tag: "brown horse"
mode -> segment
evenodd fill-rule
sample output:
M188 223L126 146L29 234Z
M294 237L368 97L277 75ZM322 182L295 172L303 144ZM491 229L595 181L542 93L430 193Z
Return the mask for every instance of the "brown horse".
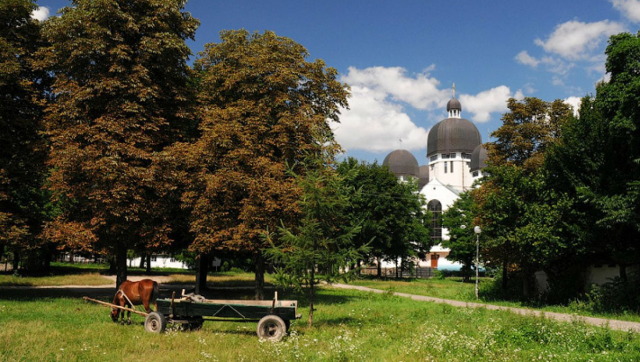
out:
M156 300L158 296L158 283L150 279L144 279L136 282L134 282L127 280L120 285L113 299L113 304L123 307L127 306L133 309L133 305L143 305L147 313L151 312L150 304L153 303L157 311L157 305ZM111 315L113 321L117 322L121 311L122 313L122 321L124 322L125 311L118 308L112 308ZM128 319L130 323L130 312L128 311Z

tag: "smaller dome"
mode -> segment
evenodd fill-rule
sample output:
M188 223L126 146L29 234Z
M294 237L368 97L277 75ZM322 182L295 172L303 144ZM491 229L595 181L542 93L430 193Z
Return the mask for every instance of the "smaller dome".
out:
M449 100L447 104L447 111L456 110L461 111L461 103L455 98L453 98Z
M405 150L395 150L388 154L385 158L383 162L383 166L387 166L392 173L397 176L411 176L418 177L419 171L418 163L415 157L409 151Z
M419 166L418 179L418 189L420 190L428 183L429 179L429 166L427 165L421 165L423 166Z
M479 144L473 151L471 155L471 159L469 167L471 172L483 169L487 166L486 162L487 158L487 151L483 144Z

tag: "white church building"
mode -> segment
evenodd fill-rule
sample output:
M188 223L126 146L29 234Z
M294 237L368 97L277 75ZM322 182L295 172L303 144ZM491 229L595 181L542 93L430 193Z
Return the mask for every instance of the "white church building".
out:
M470 121L461 117L462 110L461 103L456 99L455 95L447 104L448 117L435 125L430 129L427 138L426 165L419 166L415 157L408 150L396 150L387 155L382 163L401 180L405 180L410 177L417 178L420 190L427 203L427 207L433 215L431 238L434 246L428 254L426 260L420 261L420 266L427 266L440 269L459 269L460 265L446 259L449 250L441 246L441 241L448 239L448 233L441 225L441 214L451 206L459 197L460 193L469 190L477 179L481 178L487 155L482 143L481 135L476 126Z

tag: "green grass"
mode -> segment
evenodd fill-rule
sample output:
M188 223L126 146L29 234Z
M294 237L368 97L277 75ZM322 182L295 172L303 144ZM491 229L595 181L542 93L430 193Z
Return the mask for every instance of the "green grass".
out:
M97 273L90 272L83 274L57 275L38 277L19 277L12 275L0 275L0 286L49 286L72 285L108 285L114 282Z
M596 313L583 309L579 310L571 306L559 305L533 305L526 303L515 301L508 301L483 298L482 291L483 284L487 285L493 281L489 278L480 278L480 299L475 299L475 285L473 282L469 283L463 283L461 278L457 277L450 277L441 280L437 279L387 280L369 279L359 279L351 281L350 284L357 285L384 290L390 292L398 292L460 301L475 302L520 308L526 308L545 311L622 320L640 322L640 315L632 313Z
M143 317L134 316L134 325L119 325L110 321L107 308L75 298L32 298L26 294L8 300L0 291L0 361L66 361L147 360L170 361L178 360L265 361L358 361L362 360L389 361L439 360L456 361L521 361L544 360L581 361L632 361L640 359L640 335L611 331L578 323L558 323L547 320L482 309L455 308L447 305L419 302L389 295L327 288L320 288L316 307L314 327L306 327L308 308L302 296L281 294L281 298L300 299L303 319L293 323L290 335L281 343L260 342L255 335L256 323L206 322L202 330L193 332L170 331L160 335L145 332L142 325Z

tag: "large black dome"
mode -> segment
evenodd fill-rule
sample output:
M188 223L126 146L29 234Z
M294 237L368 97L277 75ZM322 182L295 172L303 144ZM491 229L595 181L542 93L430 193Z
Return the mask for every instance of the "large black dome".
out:
M427 150L427 158L435 154L456 152L471 153L481 142L481 137L479 131L473 123L463 118L448 118L443 120L431 128L428 135Z
M479 144L473 151L471 155L471 159L469 167L471 172L476 171L482 169L486 167L487 151L483 144Z
M406 175L417 177L419 173L419 168L418 163L415 157L409 151L405 150L395 150L388 154L383 161L383 165L388 167L393 174L397 176L408 176Z

